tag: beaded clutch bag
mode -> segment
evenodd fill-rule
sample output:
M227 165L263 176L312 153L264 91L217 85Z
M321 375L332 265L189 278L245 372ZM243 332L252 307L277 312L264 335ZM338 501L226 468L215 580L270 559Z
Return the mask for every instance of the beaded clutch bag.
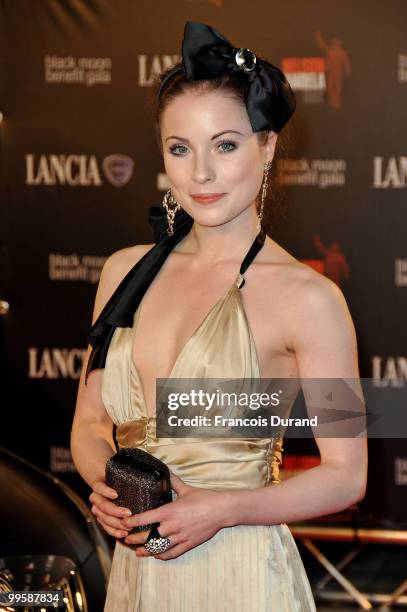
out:
M113 502L119 506L129 508L133 514L139 513L156 508L166 503L172 502L172 496L169 470L166 464L152 455L138 448L122 448L107 461L105 480L107 485L117 491L118 496ZM150 530L154 524L134 527L131 533Z

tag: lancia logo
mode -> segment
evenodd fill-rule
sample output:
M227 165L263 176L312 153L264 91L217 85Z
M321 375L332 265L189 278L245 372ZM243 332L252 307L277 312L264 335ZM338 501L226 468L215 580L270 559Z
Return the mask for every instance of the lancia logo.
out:
M115 187L121 187L127 184L133 175L134 165L134 160L127 156L120 154L113 154L105 157L102 164L103 168L103 171L108 181Z

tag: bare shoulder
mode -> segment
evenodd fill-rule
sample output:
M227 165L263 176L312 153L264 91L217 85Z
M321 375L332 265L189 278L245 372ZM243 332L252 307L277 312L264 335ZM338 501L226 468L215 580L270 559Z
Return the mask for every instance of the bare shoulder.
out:
M296 355L298 370L302 377L345 377L356 378L358 374L357 339L354 324L345 297L339 286L330 279L285 252L281 254L278 286L281 290L282 299L279 305L287 332L287 345L292 347Z
M307 308L315 309L342 304L342 306L346 305L346 300L339 286L326 276L318 272L308 265L296 260L295 264L291 266L291 270L289 273L290 281L292 284L292 290L297 296L297 303L299 308Z
M311 336L314 342L316 337L333 340L335 334L343 339L347 338L350 343L354 344L355 330L344 294L338 285L330 279L297 259L275 242L270 240L270 245L264 256L266 265L263 286L268 288L269 293L267 302L270 308L274 308L273 314L278 313L285 325L289 346L298 348L299 344L310 343Z
M141 244L117 250L106 259L101 272L98 288L95 300L94 310L92 320L94 322L113 293L123 279L136 264L155 244Z
M323 354L322 347L335 347L337 352L342 349L350 358L354 359L356 352L356 332L346 299L340 287L330 279L302 263L303 269L298 270L294 283L295 293L293 327L294 334L293 343L298 348L310 347L314 346L320 348L320 354Z
M333 318L350 314L348 308L344 294L338 285L329 278L305 264L298 262L295 271L292 275L293 290L297 296L296 305L303 313L317 317L325 313L329 315L329 312Z
M293 298L291 303L299 310L324 308L334 304L346 306L346 301L340 288L330 279L312 268L308 265L303 263L274 241L270 241L271 243L266 255L267 261L270 265L268 270L273 271L277 278L279 291L283 293L287 298Z

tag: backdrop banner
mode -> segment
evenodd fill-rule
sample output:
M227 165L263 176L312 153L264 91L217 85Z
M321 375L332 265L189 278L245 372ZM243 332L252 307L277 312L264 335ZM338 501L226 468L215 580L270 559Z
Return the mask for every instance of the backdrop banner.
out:
M85 496L91 493L75 470L69 449L76 394L100 271L106 258L117 249L153 241L147 219L147 207L160 202L169 186L156 140L151 92L152 76L178 61L185 20L206 22L224 34L235 46L248 47L283 69L297 97L297 110L287 129L288 142L274 160L269 180L279 193L281 215L273 219L269 235L297 258L333 280L344 293L357 330L361 377L372 378L381 389L407 385L407 197L407 3L403 0L340 3L262 0L250 4L241 0L113 1L2 0L0 7L0 162L1 174L0 343L2 424L0 444L57 475ZM368 493L362 505L375 517L407 522L407 440L399 438L369 441L370 469ZM284 443L283 466L311 466L318 453L314 439L289 439ZM272 210L278 206L276 194L267 203Z

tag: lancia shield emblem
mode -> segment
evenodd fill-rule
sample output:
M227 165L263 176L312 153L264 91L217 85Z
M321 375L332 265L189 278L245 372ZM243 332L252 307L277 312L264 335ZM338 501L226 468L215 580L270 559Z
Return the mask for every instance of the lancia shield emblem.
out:
M133 159L125 155L119 154L112 154L103 159L102 165L104 174L109 182L116 187L121 187L127 184L133 175L134 165Z

